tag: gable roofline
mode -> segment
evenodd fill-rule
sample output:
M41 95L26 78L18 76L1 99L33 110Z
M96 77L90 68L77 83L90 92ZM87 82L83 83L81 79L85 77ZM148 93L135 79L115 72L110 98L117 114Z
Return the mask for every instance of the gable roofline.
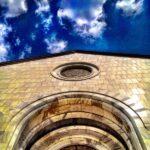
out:
M122 57L137 58L146 59L150 59L150 55L146 55L132 54L115 53L107 52L97 52L85 50L73 50L71 51L67 51L54 54L39 56L31 58L28 58L17 60L12 61L0 62L0 67L3 66L16 64L26 62L38 60L43 59L57 57L61 56L68 55L76 53L85 54L97 55L110 56Z

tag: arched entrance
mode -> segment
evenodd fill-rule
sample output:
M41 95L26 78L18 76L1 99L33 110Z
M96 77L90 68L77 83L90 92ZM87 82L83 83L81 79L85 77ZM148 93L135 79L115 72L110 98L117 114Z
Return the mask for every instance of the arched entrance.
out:
M85 148L93 150L120 150L141 150L145 149L143 142L137 128L134 120L128 112L136 113L127 106L121 102L115 99L108 96L97 93L87 92L77 92L71 92L61 93L45 97L34 102L23 109L11 120L10 126L14 121L18 122L17 126L14 126L14 131L11 137L9 142L8 149L30 150L65 150L71 148L76 147L80 150L80 148Z
M96 150L92 148L92 147L80 145L71 145L73 146L69 146L62 149L60 150Z

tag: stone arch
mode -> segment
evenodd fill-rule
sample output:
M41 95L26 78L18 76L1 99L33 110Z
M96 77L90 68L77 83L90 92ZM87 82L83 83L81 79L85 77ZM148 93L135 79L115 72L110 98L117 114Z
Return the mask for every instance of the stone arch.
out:
M47 148L47 147L55 149L61 149L68 146L75 145L82 145L91 147L94 149L113 149L140 150L144 150L146 149L139 132L137 126L137 121L131 116L137 116L134 118L138 118L138 125L140 120L142 125L142 121L136 113L131 108L120 101L114 98L98 93L76 91L74 92L67 92L56 94L39 99L25 107L12 119L7 129L11 128L14 132L10 135L9 134L8 143L9 143L7 149L18 149L22 150L31 149L38 149L41 147L42 150ZM57 138L58 142L55 142Z

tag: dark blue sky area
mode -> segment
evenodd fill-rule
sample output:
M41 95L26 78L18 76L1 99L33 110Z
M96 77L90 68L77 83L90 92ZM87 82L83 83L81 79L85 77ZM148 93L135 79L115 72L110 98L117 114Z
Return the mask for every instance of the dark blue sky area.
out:
M47 55L72 50L87 50L99 52L106 52L127 54L148 55L150 56L150 1L148 0L74 0L20 0L20 2L15 2L15 0L11 4L8 2L0 1L0 62L8 61Z

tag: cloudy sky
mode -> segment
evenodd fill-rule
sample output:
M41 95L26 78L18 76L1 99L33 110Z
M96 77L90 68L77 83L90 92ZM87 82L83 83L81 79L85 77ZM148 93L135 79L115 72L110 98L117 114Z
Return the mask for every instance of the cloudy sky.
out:
M71 50L85 50L101 52L107 52L127 54L150 55L150 0L0 0L0 62L43 56Z

